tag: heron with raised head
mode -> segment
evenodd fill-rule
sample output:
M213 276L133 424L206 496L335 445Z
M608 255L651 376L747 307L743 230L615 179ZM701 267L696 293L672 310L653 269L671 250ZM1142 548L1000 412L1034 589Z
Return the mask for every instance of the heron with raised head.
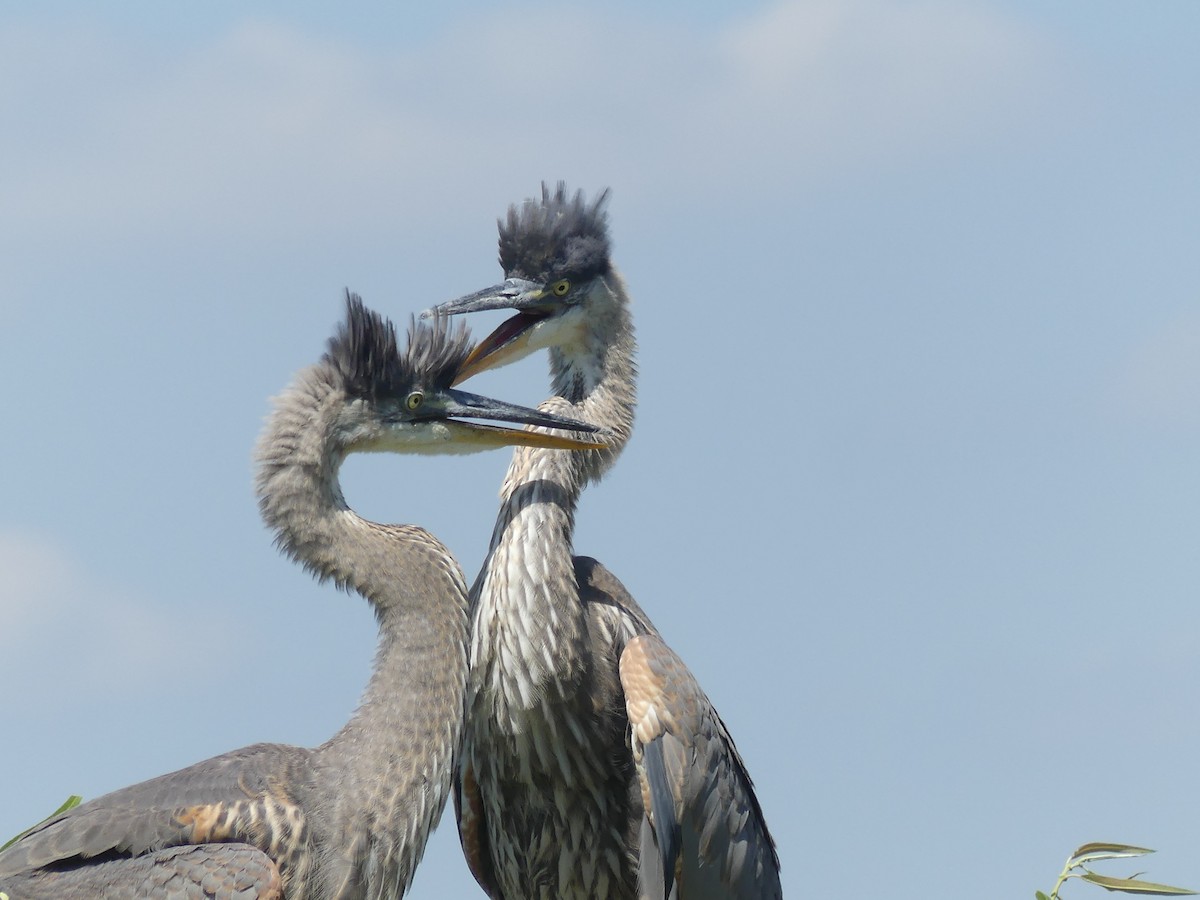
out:
M605 191L590 204L561 185L552 193L543 185L541 200L512 207L499 225L499 255L506 281L434 308L443 315L510 307L518 312L479 344L459 374L460 378L549 348L554 395L539 408L598 426L606 447L573 454L541 448L517 448L501 491L501 507L483 570L474 584L466 729L456 795L462 844L475 878L492 898L688 898L781 898L778 857L747 771L728 730L692 674L618 580L595 560L573 555L574 512L582 489L608 471L631 434L636 396L635 340L626 285L611 261Z
M0 855L0 889L14 900L122 898L287 898L293 900L402 897L447 798L460 739L467 669L468 595L462 571L444 544L416 525L380 525L354 514L343 498L337 475L345 456L354 452L457 453L511 445L563 448L599 446L587 440L467 421L463 418L592 431L567 419L451 389L471 349L464 330L413 324L407 349L399 349L394 327L348 293L345 319L320 362L300 372L277 401L257 448L259 507L280 548L321 580L360 594L374 609L381 634L373 674L354 717L333 737L315 750L276 744L255 744L98 798L33 827Z

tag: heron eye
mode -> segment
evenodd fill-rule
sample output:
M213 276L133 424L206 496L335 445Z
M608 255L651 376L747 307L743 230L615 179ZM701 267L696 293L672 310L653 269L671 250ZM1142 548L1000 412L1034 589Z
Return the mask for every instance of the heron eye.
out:
M554 283L551 289L554 294L559 297L563 297L569 292L571 285L570 281L565 278Z
M424 400L424 394L420 391L412 391L407 397L405 403L408 410L413 411L417 410L422 404Z

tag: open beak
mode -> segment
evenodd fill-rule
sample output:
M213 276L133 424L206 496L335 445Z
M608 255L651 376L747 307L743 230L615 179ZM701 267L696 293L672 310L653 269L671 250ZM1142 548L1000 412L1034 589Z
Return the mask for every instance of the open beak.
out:
M515 309L518 313L505 321L475 347L455 377L455 385L483 371L501 366L530 352L526 346L532 327L554 314L559 308L557 301L546 291L543 285L522 279L510 278L504 282L438 305L422 315L452 315L497 309Z
M501 421L578 432L593 433L598 430L595 426L565 417L461 391L450 389L437 404L438 418L445 418L445 423L462 442L492 447L517 445L551 449L572 449L579 450L604 449L605 444L592 440L474 422L457 421L461 417Z

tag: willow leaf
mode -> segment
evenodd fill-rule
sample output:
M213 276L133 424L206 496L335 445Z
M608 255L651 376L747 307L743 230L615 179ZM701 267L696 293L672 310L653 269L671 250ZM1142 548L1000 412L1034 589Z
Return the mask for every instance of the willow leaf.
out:
M1068 861L1068 866L1072 868L1086 862L1101 859L1125 858L1141 856L1155 852L1151 849L1122 844L1102 842L1094 842L1083 845L1077 849Z
M1078 876L1082 879L1098 885L1110 891L1117 891L1136 894L1164 896L1194 895L1196 892L1185 888L1181 888L1133 879L1124 879L1100 875L1090 872Z

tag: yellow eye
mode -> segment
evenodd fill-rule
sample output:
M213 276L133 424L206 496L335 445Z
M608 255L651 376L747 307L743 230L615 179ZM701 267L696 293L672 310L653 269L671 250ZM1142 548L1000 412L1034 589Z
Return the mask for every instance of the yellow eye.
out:
M424 400L424 394L420 391L414 391L407 396L405 403L408 410L413 411L417 410L422 404Z
M552 292L559 297L563 297L569 292L571 285L570 281L565 278L554 283L551 288Z

